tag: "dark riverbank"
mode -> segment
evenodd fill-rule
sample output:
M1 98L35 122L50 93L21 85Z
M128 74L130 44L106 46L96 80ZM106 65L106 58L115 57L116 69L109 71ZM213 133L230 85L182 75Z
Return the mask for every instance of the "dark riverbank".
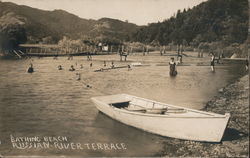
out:
M202 110L223 114L226 113L230 113L231 117L227 128L224 135L223 139L221 143L206 143L190 141L184 141L175 139L165 142L165 146L163 151L156 156L163 156L163 155L171 157L181 156L196 157L249 157L249 150L248 152L249 145L249 85L249 78L247 74L234 83L230 84L224 88L219 90L220 94L207 103L206 107ZM171 152L176 149L176 152Z

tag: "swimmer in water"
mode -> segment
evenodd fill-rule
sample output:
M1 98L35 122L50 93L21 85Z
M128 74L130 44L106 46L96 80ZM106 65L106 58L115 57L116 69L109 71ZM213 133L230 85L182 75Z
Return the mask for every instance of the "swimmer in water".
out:
M75 69L73 65L70 66L72 67L68 70L71 71L75 71Z
M61 65L59 65L58 68L58 70L62 70L63 69Z
M88 85L85 86L88 88L92 88L92 86Z
M131 66L129 64L128 67L128 71L132 70Z
M31 62L30 66L27 71L29 73L33 73L34 71L33 64Z
M76 73L76 75L79 77L77 79L78 81L81 80L81 74L80 73Z
M114 63L112 60L111 67L113 70L115 68Z

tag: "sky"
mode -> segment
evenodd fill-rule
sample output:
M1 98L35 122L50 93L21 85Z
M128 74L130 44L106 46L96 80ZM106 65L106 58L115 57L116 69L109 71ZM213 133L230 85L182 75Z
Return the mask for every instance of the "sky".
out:
M117 19L124 21L127 20L132 23L139 25L148 25L146 24L160 21L160 22L173 16L179 8L181 11L185 8L191 8L197 5L206 0L2 0L2 2L6 2L6 1L15 3L21 5L26 5L35 8L46 10L50 10L61 9L85 19L94 19L96 20L105 17Z

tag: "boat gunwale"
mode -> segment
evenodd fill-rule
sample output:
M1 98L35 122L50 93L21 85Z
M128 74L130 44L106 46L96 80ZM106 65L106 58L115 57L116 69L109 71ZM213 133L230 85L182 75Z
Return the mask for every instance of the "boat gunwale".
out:
M208 116L182 116L174 115L176 116L158 114L146 113L142 113L134 111L130 111L125 109L120 109L113 106L109 103L103 102L97 99L99 97L92 97L91 99L95 101L101 103L99 104L104 104L109 108L116 111L116 112L120 112L135 115L139 116L138 115L150 117L158 117L175 118L188 118L192 119L193 118L206 119L210 118L209 119L215 118L213 119L220 118L229 118L231 114L227 113L223 115L214 113L205 112L197 110L187 108L183 107L182 108L187 110L197 112ZM157 103L159 103L165 105L169 105L169 104L162 103L155 101L152 102ZM124 94L120 94L120 95L131 96L131 95ZM144 100L152 101L153 100L147 100L149 99L141 98ZM140 97L133 96L131 97L135 97L141 99ZM180 107L178 106L172 106L174 107ZM173 105L170 105L171 106Z
M121 109L114 107L110 106L110 108L112 108L116 111L120 112L127 113L134 115L139 115L151 117L160 117L175 118L187 118L194 119L192 118L206 119L211 118L209 119L214 118L227 118L227 115L217 116L179 116L177 115L173 116L165 114L159 114L143 113L133 111L129 111L125 109Z

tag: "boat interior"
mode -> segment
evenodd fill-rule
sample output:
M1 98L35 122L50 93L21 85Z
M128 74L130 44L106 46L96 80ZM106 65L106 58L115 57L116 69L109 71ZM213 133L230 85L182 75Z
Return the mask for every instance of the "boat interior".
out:
M151 101L141 99L137 98L128 98L130 99L116 102L109 103L110 106L114 106L115 108L122 109L129 111L144 113L159 114L163 115L169 113L186 113L187 111L183 108L178 108L170 107L166 105Z
M225 117L224 115L208 112L192 109L172 105L158 102L151 100L146 99L139 97L134 96L125 94L116 94L118 95L114 95L95 97L94 99L98 100L98 101L109 105L118 109L127 111L132 112L140 113L153 114L162 115L177 116L184 117L182 116L189 117Z

